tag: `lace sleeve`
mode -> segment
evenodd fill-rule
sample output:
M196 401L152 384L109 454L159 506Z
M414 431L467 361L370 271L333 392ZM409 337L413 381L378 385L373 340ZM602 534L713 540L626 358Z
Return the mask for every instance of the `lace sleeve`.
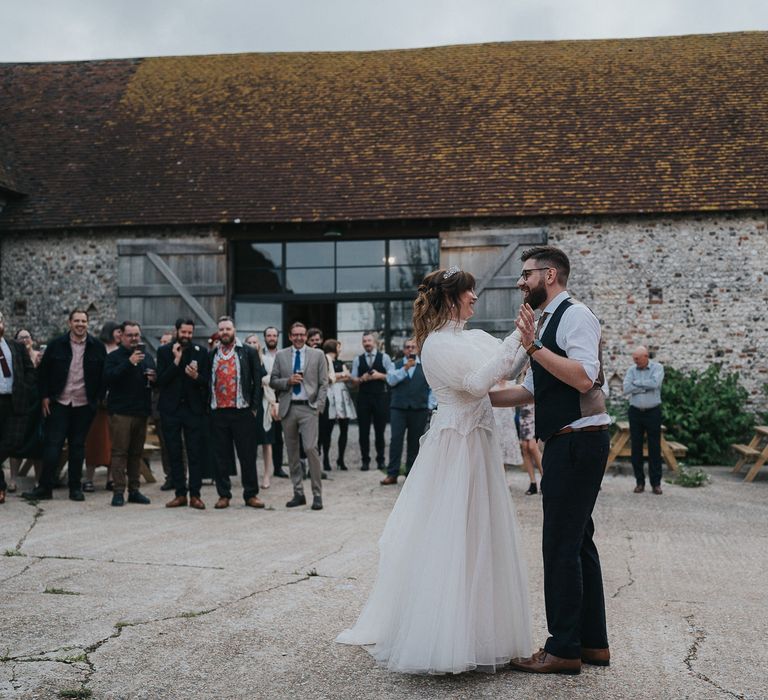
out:
M520 344L520 333L516 331L501 342L498 348L491 358L484 364L465 375L462 384L463 390L477 397L481 397L487 394L495 384L503 378L507 378L516 375L523 367L527 359L527 354Z

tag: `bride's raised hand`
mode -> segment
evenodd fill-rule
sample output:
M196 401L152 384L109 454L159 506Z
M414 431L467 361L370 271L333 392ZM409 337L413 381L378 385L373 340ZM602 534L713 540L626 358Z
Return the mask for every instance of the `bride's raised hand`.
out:
M521 344L524 348L528 348L533 343L535 336L535 316L533 310L528 303L521 305L519 314L515 324L520 333L521 339Z

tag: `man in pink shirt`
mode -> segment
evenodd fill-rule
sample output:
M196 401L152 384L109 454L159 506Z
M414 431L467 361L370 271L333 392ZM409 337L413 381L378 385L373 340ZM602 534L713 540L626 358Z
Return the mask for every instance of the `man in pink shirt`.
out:
M52 488L56 478L61 451L66 439L68 445L68 475L69 499L77 501L84 500L81 482L85 440L96 410L97 403L103 396L103 370L106 353L104 345L88 333L88 313L76 308L69 314L69 332L55 339L48 344L38 369L38 382L43 414L46 418L44 432L43 465L39 483L35 488L21 495L28 500L43 500L52 498Z

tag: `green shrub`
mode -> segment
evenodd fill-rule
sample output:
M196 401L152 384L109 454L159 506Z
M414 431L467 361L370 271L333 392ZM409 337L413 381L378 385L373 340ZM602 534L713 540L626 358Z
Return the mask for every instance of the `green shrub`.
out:
M721 364L714 364L703 372L693 371L685 373L666 366L662 394L663 419L667 429L667 437L685 444L688 448L687 460L695 464L724 464L730 459L729 448L731 443L748 440L754 425L755 416L745 411L748 393L738 380L738 373L722 372Z

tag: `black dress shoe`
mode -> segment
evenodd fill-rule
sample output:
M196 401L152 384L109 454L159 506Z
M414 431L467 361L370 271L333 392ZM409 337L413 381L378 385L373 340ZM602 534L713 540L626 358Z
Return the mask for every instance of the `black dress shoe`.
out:
M174 488L172 481L168 480L166 480L160 488L161 491L166 491L173 490Z
M327 458L325 460L324 458L323 469L325 471L331 471L332 469L330 463Z
M377 469L382 471L386 471L387 469L386 465L382 462L383 463L377 463Z
M369 463L363 463L361 467L361 471L369 471L370 468Z
M340 460L337 460L337 467L339 470L346 471L348 470L342 459L338 459Z
M326 480L328 478L326 473L325 472L321 472L321 478L322 480Z
M73 501L84 501L85 497L83 491L79 489L71 489L69 492L69 499Z
M35 486L31 491L21 493L22 498L29 500L48 500L52 499L52 491L49 489L45 489L39 486Z
M151 500L139 491L135 490L136 491L129 491L127 499L129 503L140 504L150 504Z
M295 495L292 499L286 503L286 507L289 508L306 505L306 499L304 495Z
M313 504L312 502L311 509L314 510L321 510L323 509L322 498L319 496L315 496L313 499Z
M280 469L276 469L274 472L274 477L287 479L289 476L281 467Z

